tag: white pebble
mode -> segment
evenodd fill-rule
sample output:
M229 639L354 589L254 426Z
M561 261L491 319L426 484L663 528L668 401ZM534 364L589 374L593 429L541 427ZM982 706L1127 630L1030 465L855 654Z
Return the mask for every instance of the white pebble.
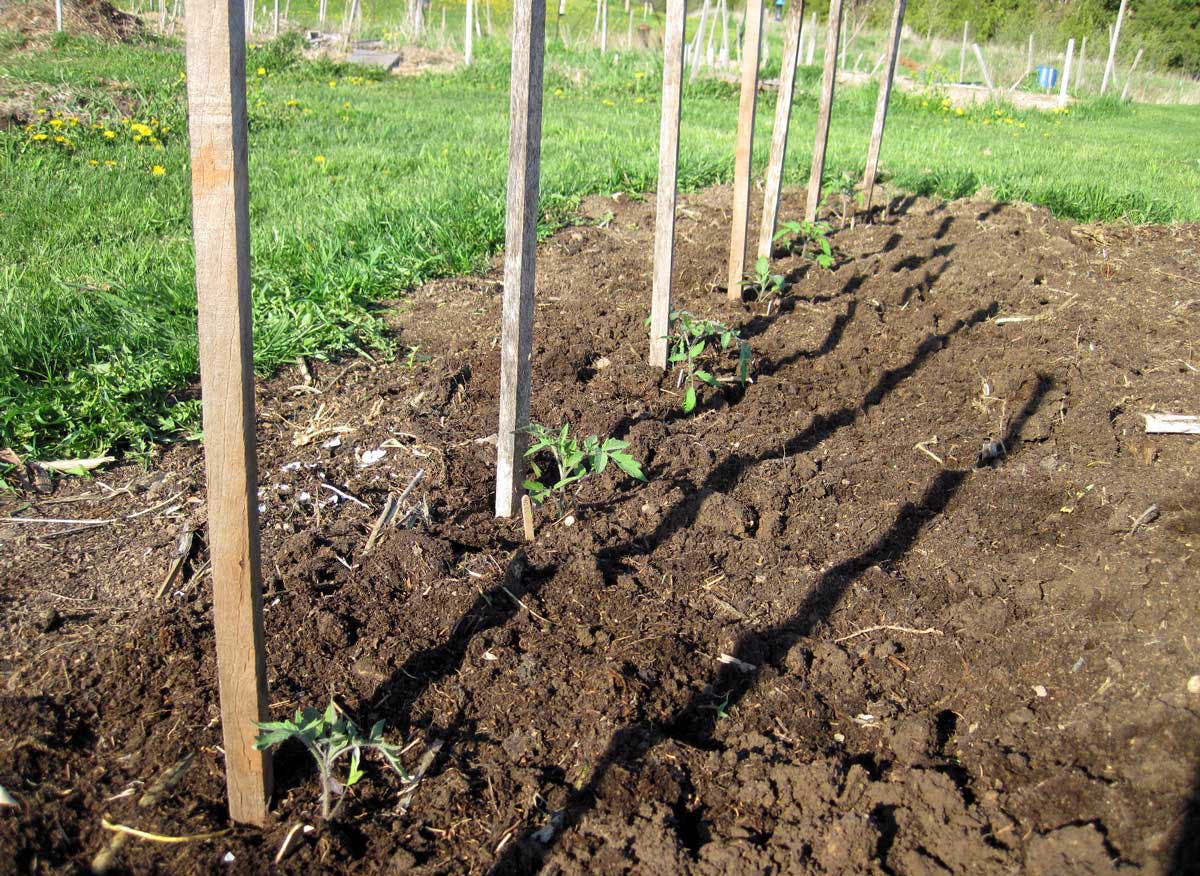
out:
M1037 685L1033 687L1034 694L1040 698L1044 698L1048 696L1047 689L1041 685Z
M1196 694L1200 694L1200 675L1192 675L1187 682L1187 689L1189 693Z

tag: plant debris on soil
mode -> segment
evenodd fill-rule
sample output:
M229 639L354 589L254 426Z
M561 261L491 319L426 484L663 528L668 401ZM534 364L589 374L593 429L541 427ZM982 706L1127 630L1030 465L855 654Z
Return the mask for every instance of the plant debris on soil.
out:
M651 480L643 486L611 467L582 484L570 526L550 504L537 511L537 539L524 542L521 521L492 518L501 272L432 283L393 305L390 319L407 354L392 362L309 363L258 385L259 472L271 713L277 718L334 700L363 728L382 718L411 771L432 751L413 794L372 763L330 824L319 822L317 775L303 750L281 748L270 824L177 845L115 835L102 821L173 837L228 829L208 578L202 450L169 445L148 471L131 465L0 500L0 516L115 521L77 524L0 523L0 783L19 805L0 809L0 854L21 872L57 872L102 864L131 872L260 872L331 873L1028 873L1195 872L1200 832L1194 790L1200 747L1197 617L1200 457L1195 437L1144 434L1143 412L1197 412L1200 227L1078 227L1031 206L893 196L888 215L833 232L833 271L782 254L774 266L793 286L778 308L728 302L718 287L728 249L728 187L683 197L678 221L677 307L736 326L753 345L752 384L703 391L696 413L683 415L674 375L655 376L645 366L654 204L642 198L597 199L540 249L532 402L536 422L626 440ZM421 470L423 477L365 551L380 512ZM783 217L800 214L803 192L785 196Z

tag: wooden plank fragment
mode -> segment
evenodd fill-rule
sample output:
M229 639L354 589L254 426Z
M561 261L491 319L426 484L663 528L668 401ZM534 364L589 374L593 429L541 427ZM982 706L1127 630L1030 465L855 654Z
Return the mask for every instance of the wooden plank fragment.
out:
M1144 413L1145 429L1147 434L1195 434L1200 435L1200 416L1168 413Z
M821 99L807 197L805 217L807 221L815 221L820 203L822 180L824 172L829 131L834 97L839 36L844 0L831 0L828 20Z
M875 185L878 174L878 168L887 115L894 79L907 0L896 0L887 49L888 55L882 80L880 84L866 168L863 181L865 195L864 212L869 214Z
M496 516L510 518L518 507L527 437L523 430L529 423L540 166L546 0L518 0L513 8L510 113L510 157L507 190L505 266L502 312L500 406L497 449Z
M667 363L667 338L671 307L680 123L681 113L684 34L686 15L686 0L668 0L664 34L664 66L655 234L652 300L651 304L649 365L665 370Z
M795 76L800 53L801 33L804 20L804 0L793 0L786 20L782 64L772 134L771 149L765 181L764 202L757 252L757 258L770 258L773 247L773 240L777 223L794 91Z
M742 71L737 140L735 158L731 237L727 281L727 298L740 301L742 294L741 284L744 276L748 230L754 124L757 98L763 12L763 0L749 0L746 14L744 47L742 53Z
M230 815L235 821L264 824L272 782L270 757L254 748L258 722L269 719L262 607L256 464L247 145L245 25L242 0L221 3L194 2L186 4L186 53L200 364L215 629L221 716Z

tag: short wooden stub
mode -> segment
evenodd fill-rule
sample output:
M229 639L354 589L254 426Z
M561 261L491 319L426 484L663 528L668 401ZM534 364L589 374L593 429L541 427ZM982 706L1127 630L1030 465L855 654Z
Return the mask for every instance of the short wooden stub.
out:
M539 184L540 180L545 22L545 0L518 0L513 9L510 114L510 158L507 188L506 237L502 315L500 402L497 454L496 516L509 518L515 512L521 484L526 442L525 428L529 420Z
M746 13L744 45L742 55L742 74L734 173L733 210L727 281L727 295L730 300L740 300L742 293L741 284L744 277L748 231L754 125L757 97L763 11L763 0L749 0Z
M521 505L524 536L526 541L532 542L536 537L533 513L533 506L531 497L527 494L521 496Z
M891 26L884 73L879 89L873 127L863 185L865 196L864 212L869 214L875 184L877 179L882 143L898 55L904 16L906 7L906 0L896 0Z
M829 15L820 104L807 197L805 217L810 222L816 220L821 198L821 191L835 88L837 56L843 4L842 0L831 0Z
M189 2L186 7L186 54L201 384L209 514L209 547L212 564L214 617L220 703L230 815L235 821L264 824L272 785L270 758L254 748L258 722L268 718L257 499L251 298L244 15L242 0L224 3Z
M795 74L800 52L800 35L804 18L804 0L794 0L786 20L782 62L769 161L766 175L763 210L757 252L758 258L770 258L773 247L773 239L777 223L794 90Z
M665 20L663 90L660 129L659 167L657 188L652 299L651 304L649 365L663 369L667 366L667 338L672 296L672 283L682 87L684 34L686 14L686 0L668 0Z

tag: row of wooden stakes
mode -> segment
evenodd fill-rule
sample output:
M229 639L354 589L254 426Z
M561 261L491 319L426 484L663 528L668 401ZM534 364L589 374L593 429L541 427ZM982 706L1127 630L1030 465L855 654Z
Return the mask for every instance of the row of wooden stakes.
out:
M218 674L230 817L239 822L263 824L272 787L270 756L255 749L256 723L268 719L257 498L247 152L244 0L200 0L186 4L187 70L200 357ZM501 351L501 374L495 510L498 517L511 517L519 507L525 435L521 428L529 422L541 139L546 0L517 0L513 8L510 137ZM667 0L662 110L649 360L652 367L664 368L671 295L686 0ZM763 16L763 0L751 0L747 9L737 144L728 285L729 297L740 297L748 235L752 145ZM775 227L804 10L802 0L794 0L789 13L758 253L768 255ZM831 0L821 102L807 205L807 219L816 219L832 105L843 0ZM864 185L869 196L874 183L905 4L897 0Z

